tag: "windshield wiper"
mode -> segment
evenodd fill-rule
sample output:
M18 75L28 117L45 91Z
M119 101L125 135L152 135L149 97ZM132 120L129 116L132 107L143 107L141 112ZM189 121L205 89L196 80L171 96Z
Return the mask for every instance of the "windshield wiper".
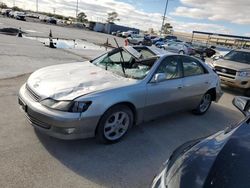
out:
M122 52L120 49L120 54L122 59L122 63L121 64L123 73L126 78L126 75L124 65L125 62L123 56ZM114 40L118 48L120 48L116 39L115 37Z

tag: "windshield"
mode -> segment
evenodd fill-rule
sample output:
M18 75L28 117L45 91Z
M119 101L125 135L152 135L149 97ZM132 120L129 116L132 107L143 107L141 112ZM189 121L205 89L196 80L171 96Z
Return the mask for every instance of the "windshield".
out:
M141 60L137 59L127 52L122 49L121 47L103 55L92 61L93 64L118 75L128 78L139 79L143 79L148 73L155 61L156 61L157 57L153 57ZM124 67L124 71L123 73L123 69Z
M250 52L242 51L232 51L230 52L224 56L224 59L227 60L238 62L248 64L250 64Z

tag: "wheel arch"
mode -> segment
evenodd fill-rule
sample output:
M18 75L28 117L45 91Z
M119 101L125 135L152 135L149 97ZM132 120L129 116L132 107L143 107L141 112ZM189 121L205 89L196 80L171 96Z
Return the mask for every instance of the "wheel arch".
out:
M215 101L216 99L216 88L212 88L210 89L205 93L210 93L212 96L212 101Z
M99 122L100 122L103 116L107 111L116 106L123 105L128 107L132 112L134 117L133 124L134 125L136 124L138 116L137 110L134 104L130 102L126 101L122 102L116 103L112 105L107 109L106 110L102 115L99 120L95 130L95 134L96 136L98 125L99 127Z

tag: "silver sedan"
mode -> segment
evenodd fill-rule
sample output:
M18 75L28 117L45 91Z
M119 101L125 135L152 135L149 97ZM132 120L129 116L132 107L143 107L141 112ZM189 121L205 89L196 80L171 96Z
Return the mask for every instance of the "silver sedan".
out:
M205 64L197 59L189 56L167 53L163 50L152 47L135 46L133 47L123 47L117 48L89 62L83 62L58 65L43 68L34 72L20 89L18 99L19 103L30 123L37 129L51 136L63 139L76 139L96 136L98 140L104 143L111 143L120 140L128 131L132 126L177 111L185 109L190 110L197 114L204 114L209 108L212 101L217 101L221 95L220 82L216 73Z

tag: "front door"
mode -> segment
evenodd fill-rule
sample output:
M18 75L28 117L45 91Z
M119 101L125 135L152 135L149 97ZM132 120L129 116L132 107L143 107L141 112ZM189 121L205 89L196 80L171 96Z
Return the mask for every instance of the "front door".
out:
M175 111L181 109L182 89L183 86L182 79L181 62L179 56L173 55L174 56L169 56L163 59L155 73L155 74L160 73L165 73L165 79L160 82L155 83L152 81L147 84L147 88L146 105L144 112L144 120L150 120L155 118Z

